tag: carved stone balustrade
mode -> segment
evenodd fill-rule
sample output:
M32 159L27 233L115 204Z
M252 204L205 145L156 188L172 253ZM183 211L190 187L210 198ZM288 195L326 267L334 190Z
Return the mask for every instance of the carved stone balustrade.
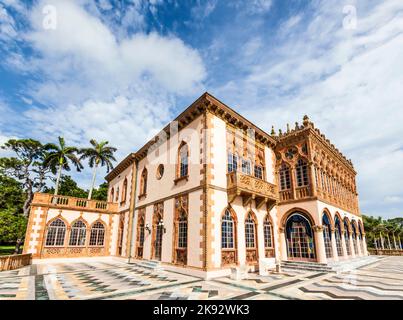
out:
M278 202L278 193L277 186L263 180L255 178L255 177L238 172L233 172L228 174L227 175L227 191L228 195L229 203L233 202L237 196L241 196L243 200L243 205L245 206L249 204L252 200L256 200L256 207L259 208L266 204L269 210Z
M55 196L51 194L39 193L35 193L32 203L32 205L59 208L63 208L72 210L85 211L97 212L101 213L118 212L118 204L104 201L93 200L89 200L85 199L66 196Z

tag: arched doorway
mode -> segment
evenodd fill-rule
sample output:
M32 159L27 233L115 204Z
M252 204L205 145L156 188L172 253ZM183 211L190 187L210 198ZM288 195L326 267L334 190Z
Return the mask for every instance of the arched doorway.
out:
M286 229L286 235L287 255L289 260L306 261L316 261L315 247L314 236L310 221L301 213L297 212L291 214L286 221L285 227Z
M323 235L324 240L326 257L329 258L333 258L332 240L331 235L331 225L330 221L329 216L326 212L324 212L322 217Z
M164 231L163 218L163 203L159 203L154 205L153 227L153 242L152 255L152 259L159 261L161 261L162 249L162 240Z
M342 231L340 223L340 220L336 215L335 220L335 236L337 252L338 256L341 257L343 256L343 251L342 242L341 237L342 239Z

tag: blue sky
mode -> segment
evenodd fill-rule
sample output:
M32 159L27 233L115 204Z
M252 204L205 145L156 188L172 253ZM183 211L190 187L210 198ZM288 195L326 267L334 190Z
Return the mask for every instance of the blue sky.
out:
M119 148L118 159L136 150L170 120L205 91L210 92L268 132L273 124L277 130L302 119L307 113L318 128L355 164L362 211L367 214L386 217L403 216L403 124L403 58L403 2L395 0L378 1L370 0L251 0L247 1L233 0L182 1L176 0L97 0L53 0L41 1L0 0L0 144L10 138L32 137L44 141L55 141L60 134L71 144L84 146L90 138L105 139ZM90 169L75 176L83 187L90 186ZM98 183L102 182L103 172L99 176Z

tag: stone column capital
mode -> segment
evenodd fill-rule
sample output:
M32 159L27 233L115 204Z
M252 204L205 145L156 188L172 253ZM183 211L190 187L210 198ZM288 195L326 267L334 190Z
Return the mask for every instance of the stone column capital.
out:
M313 232L323 232L323 226L318 225L314 225L312 229L315 231Z

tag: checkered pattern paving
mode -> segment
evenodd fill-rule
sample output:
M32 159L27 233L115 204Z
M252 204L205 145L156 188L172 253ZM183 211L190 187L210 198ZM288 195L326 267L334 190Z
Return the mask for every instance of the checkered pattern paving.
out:
M352 299L356 300L381 299L396 299L403 300L403 257L386 257L378 260L374 263L349 272L337 273L289 271L279 274L271 274L267 276L260 276L256 274L250 274L248 279L236 281L226 277L206 281L199 278L168 271L155 270L136 264L128 264L114 260L61 264L52 263L34 265L17 270L9 271L0 273L0 300L11 299L28 299L32 300L61 299L130 299L141 300L145 299L160 300L204 300L227 299L233 300L254 299L268 300L273 299Z

